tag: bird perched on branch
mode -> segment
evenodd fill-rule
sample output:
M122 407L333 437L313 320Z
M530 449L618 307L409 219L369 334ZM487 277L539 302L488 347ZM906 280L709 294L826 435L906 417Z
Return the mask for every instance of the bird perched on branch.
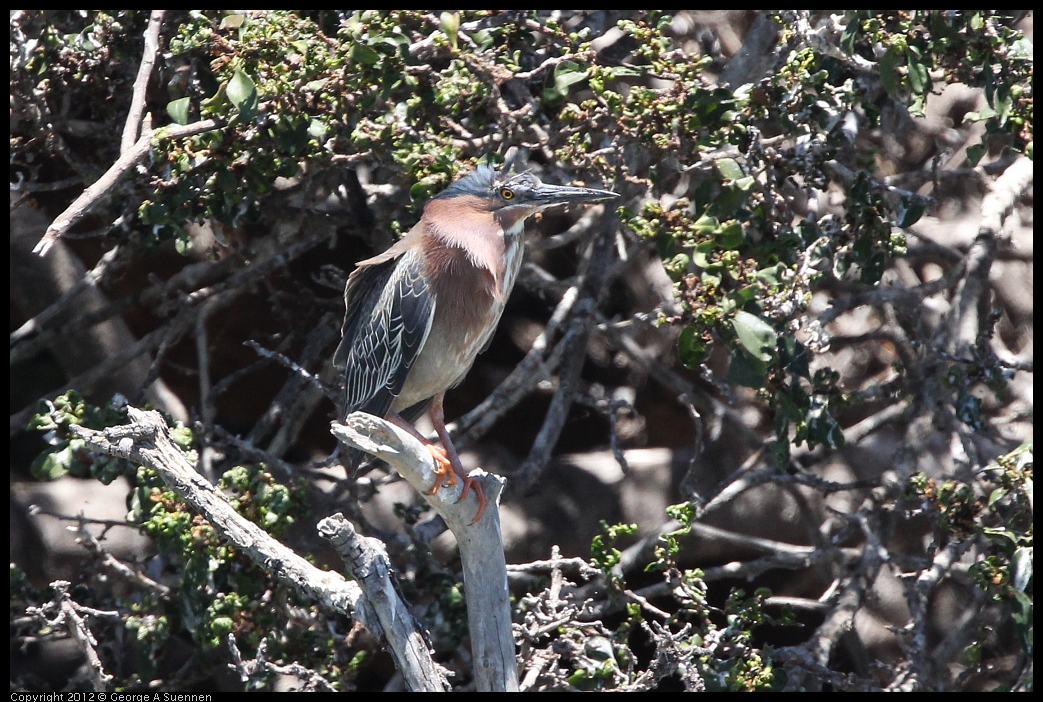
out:
M521 267L524 221L530 216L553 205L601 202L618 197L617 193L580 187L548 185L529 173L511 173L511 160L499 171L484 164L449 186L425 205L422 218L407 235L382 254L360 262L348 279L345 292L346 313L334 364L345 371L343 416L359 410L388 419L424 442L434 458L438 475L431 494L442 484L454 485L458 475L464 484L461 501L474 486L478 503L475 521L480 520L486 501L480 485L466 475L445 425L443 410L444 393L462 381L478 354L488 346ZM430 444L400 413L417 418L426 406L443 448Z

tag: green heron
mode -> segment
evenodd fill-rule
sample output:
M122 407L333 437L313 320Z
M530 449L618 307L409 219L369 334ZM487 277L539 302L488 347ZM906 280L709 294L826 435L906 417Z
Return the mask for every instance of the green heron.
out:
M587 188L544 184L530 173L511 174L509 162L500 172L484 164L452 184L425 205L422 218L407 235L381 254L360 262L348 279L345 292L346 313L334 364L345 371L344 416L359 410L388 419L422 441L435 459L437 478L430 495L444 482L455 485L457 475L463 480L462 500L473 485L479 505L474 521L480 519L486 501L480 485L466 475L445 425L443 410L444 393L462 381L478 354L488 346L521 267L525 218L550 206L572 203L595 203L618 197L617 193ZM444 449L432 445L406 420L420 417L426 407ZM348 457L348 464L357 463L360 452Z

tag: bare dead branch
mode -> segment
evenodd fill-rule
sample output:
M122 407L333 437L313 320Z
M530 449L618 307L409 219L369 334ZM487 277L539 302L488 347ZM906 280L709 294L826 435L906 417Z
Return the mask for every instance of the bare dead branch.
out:
M462 481L429 494L431 486L436 484L434 460L424 445L405 431L386 421L362 412L353 412L344 424L332 423L332 431L335 437L353 447L367 452L387 462L414 487L445 521L456 538L459 545L477 687L483 691L512 691L518 688L517 671L511 622L510 602L508 596L505 560L500 532L498 503L504 480L478 470L471 475L482 484L488 503L480 520L472 522L478 505L475 499L459 500L463 490Z
M409 611L398 585L396 577L384 544L376 539L359 535L352 524L339 513L322 520L318 525L319 533L336 548L356 581L362 589L366 602L380 622L385 639L391 649L410 691L440 692L449 690L449 684L442 669L431 659L431 653L420 626Z
M129 151L137 141L143 115L148 85L159 48L159 33L161 28L165 10L151 10L148 26L144 35L144 45L141 61L134 84L131 105L124 127L121 143L121 154Z
M209 119L185 126L176 125L143 134L131 148L122 153L119 159L108 169L104 175L93 183L60 215L50 225L44 235L34 248L33 253L43 256L47 254L54 242L103 200L130 169L145 157L149 150L153 139L177 139L221 128L222 124L218 120Z
M371 630L380 631L379 622L367 619L359 607L361 592L357 584L347 581L338 574L319 570L259 528L236 513L225 496L198 474L189 458L173 441L161 416L155 411L143 411L131 406L127 412L133 424L113 427L101 432L76 425L73 430L91 449L101 453L126 459L153 469L195 512L201 515L228 540L267 572L330 610L359 618Z

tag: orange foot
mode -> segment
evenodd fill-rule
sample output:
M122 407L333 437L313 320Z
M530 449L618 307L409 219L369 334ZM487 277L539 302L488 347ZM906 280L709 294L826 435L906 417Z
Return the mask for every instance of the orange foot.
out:
M458 474L463 481L463 489L457 502L462 501L467 495L469 490L473 488L477 497L479 506L472 523L479 521L487 503L481 484L476 480L471 478L463 472L462 468L458 471L443 448L428 443L426 447L436 463L435 468L436 480L428 494L434 494L444 484L448 486L456 484Z
M428 494L434 495L444 482L448 486L454 485L456 482L456 474L451 461L443 448L430 444L426 444L427 449L435 461L435 471L436 479L434 484ZM466 484L465 486L464 494L466 494Z

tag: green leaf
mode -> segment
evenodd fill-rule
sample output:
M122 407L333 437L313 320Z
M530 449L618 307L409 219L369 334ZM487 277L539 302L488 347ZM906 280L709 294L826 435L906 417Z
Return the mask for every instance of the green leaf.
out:
M1008 57L1015 60L1032 61L1034 56L1034 44L1028 38L1023 36L1009 45L1008 50Z
M1006 539L1014 546L1018 545L1019 538L1017 534L1005 527L982 527L982 533L992 536L1001 537Z
M910 226L920 219L924 213L925 209L923 199L919 197L906 195L902 197L896 211L897 218L896 225L901 228L906 228Z
M747 192L752 189L756 182L756 180L752 175L736 179L732 184L732 186L743 192Z
M795 338L789 335L785 335L781 340L779 345L780 353L780 359L787 370L805 378L810 379L810 371L809 367L810 355L807 348Z
M447 35L454 50L459 48L458 43L458 34L460 23L460 13L442 12L440 16L440 25L443 31Z
M642 72L631 67L625 66L605 66L600 68L601 73L610 78L631 77L639 77L643 75Z
M715 265L704 269L700 276L700 280L704 285L716 288L720 286L723 281L723 274L719 271L723 271L723 266Z
M561 96L567 95L570 87L574 84L582 81L586 79L589 73L587 69L581 67L577 62L571 61L563 61L555 67L554 74L554 87Z
M766 363L771 360L773 352L777 344L777 336L773 327L762 318L739 309L731 321L740 343L752 357Z
M986 106L982 110L969 112L965 114L963 119L964 123L967 123L983 121L994 117L997 115L996 111L990 107Z
M237 69L233 77L229 82L227 88L227 96L232 103L239 111L243 119L251 119L257 107L258 99L256 86L253 80L241 69Z
M567 678L570 685L584 689L587 683L588 673L583 668L578 669Z
M737 350L732 353L726 380L730 385L748 387L756 389L766 386L767 364L756 359L753 359Z
M908 64L908 77L911 90L915 93L921 95L930 90L931 84L927 67L921 62L920 53L915 47L909 47L906 52Z
M697 232L706 234L716 232L720 227L720 221L715 217L704 214L701 216L694 222L693 227Z
M666 506L666 515L680 523L681 529L689 529L696 516L694 506L689 502Z
M682 252L673 256L670 260L663 263L664 268L674 281L680 280L681 276L685 274L691 261L690 257Z
M491 47L495 42L495 38L491 32L487 29L482 29L470 35L472 39L478 46L483 51Z
M788 435L788 425L781 433L777 433L777 440L775 441L774 452L776 465L782 467L787 467L790 463L792 456L791 457L790 443Z
M752 178L746 177L735 181L719 190L705 214L714 216L721 220L726 220L735 217L740 208L748 202L748 188L742 187L748 184L752 184Z
M175 238L175 249L178 254L185 256L192 252L193 246L193 242L191 238L184 234L183 234Z
M998 85L993 95L992 105L996 112L996 117L1000 126L1005 125L1009 117L1013 102L1009 86L1005 85Z
M916 94L909 104L908 109L911 116L918 117L923 117L925 113L926 99L926 94Z
M741 225L736 220L730 220L715 236L716 242L721 248L727 250L736 249L745 241L745 236Z
M897 53L892 49L888 49L878 63L881 83L887 94L892 100L898 101L898 86Z
M854 260L859 263L865 263L873 253L874 241L868 234L863 234L856 239L852 246L852 252L854 255Z
M409 39L405 36L401 34L391 34L382 36L378 39L373 39L370 43L375 46L383 45L392 53L398 52L409 46Z
M984 144L980 143L974 145L968 146L966 152L969 165L973 167L977 165L981 159L985 154L987 150Z
M866 284L874 285L880 281L885 268L886 258L882 252L876 252L869 256L862 264L860 280Z
M415 202L429 197L430 193L430 184L423 181L419 181L410 187L410 198Z
M27 431L50 431L54 429L58 426L50 414L49 408L45 402L40 402L40 412L32 417L26 427Z
M246 16L243 14L229 14L222 18L219 28L222 29L237 29L243 26L246 20Z
M183 125L187 125L189 118L189 110L191 102L191 97L184 97L168 103L166 108L169 115L176 124Z
M1011 580L1013 587L1020 592L1025 592L1033 575L1033 547L1022 547L1017 549L1011 559L1011 569L1012 573Z
M36 480L54 480L68 473L74 457L71 447L67 443L60 449L40 454L33 462L31 466L31 473Z
M857 16L849 19L840 40L840 47L847 55L854 55L856 50L856 43L858 38L862 31L861 22Z
M759 286L755 285L747 285L728 293L727 297L732 298L735 302L735 307L740 309L745 307L746 304L756 299L760 290Z
M352 62L364 66L373 66L379 61L381 57L379 53L372 48L357 42L353 43L349 51L349 57Z
M278 123L277 127L274 131L281 149L291 154L296 155L307 145L309 137L309 124L300 119L290 121L283 119Z
M715 165L721 176L727 180L734 181L744 177L745 173L740 165L735 159L727 158L724 158L715 160Z
M820 404L809 409L807 417L808 439L809 447L819 443L834 449L842 448L845 442L842 430L839 425L829 412L824 405Z
M1021 640L1022 645L1031 658L1034 636L1033 600L1026 592L1015 590L1010 603L1012 618L1016 625L1016 630Z
M83 417L86 412L86 405L81 395L76 390L71 390L66 393L55 398L54 403L55 408L66 415L60 422L77 423Z
M756 274L757 279L771 285L781 285L785 279L786 271L786 266L782 263L778 263L773 266L759 270Z
M794 385L789 388L787 392L780 393L777 398L779 402L778 409L776 416L776 423L781 419L788 424L788 422L801 422L804 418L804 413L807 408L807 397L800 391L799 386Z
M677 344L679 357L682 363L686 368L695 370L710 357L710 347L698 332L692 327L686 325L678 336Z
M711 261L709 257L714 252L715 246L714 241L704 241L696 245L693 250L693 257L692 259L696 266L705 269L718 265Z
M223 114L224 110L229 102L227 94L227 83L221 83L217 90L211 97L201 100L200 105L205 114Z

